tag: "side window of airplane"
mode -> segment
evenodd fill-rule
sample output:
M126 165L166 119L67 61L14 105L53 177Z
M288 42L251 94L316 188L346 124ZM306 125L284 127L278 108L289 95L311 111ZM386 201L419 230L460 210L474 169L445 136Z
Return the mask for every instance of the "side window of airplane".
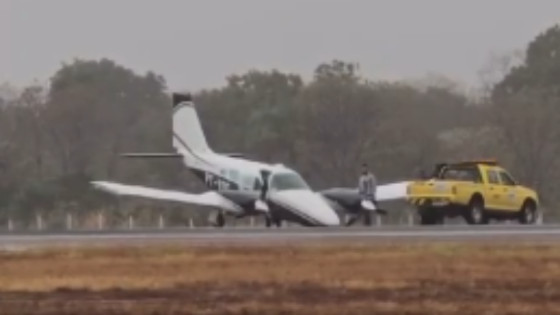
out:
M250 190L252 189L253 179L251 176L244 176L243 178L242 189L245 190Z
M229 173L229 178L232 182L239 183L240 179L240 175L238 171L236 170L230 170Z

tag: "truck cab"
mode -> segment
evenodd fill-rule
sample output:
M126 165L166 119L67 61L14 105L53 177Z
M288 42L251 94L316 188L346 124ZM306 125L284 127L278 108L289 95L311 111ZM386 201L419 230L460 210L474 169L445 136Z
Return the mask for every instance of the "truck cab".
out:
M535 191L518 183L509 173L495 161L488 160L453 163L441 163L436 165L430 177L424 180L413 181L409 186L407 191L408 201L417 208L420 218L421 224L442 224L445 218L461 216L470 224L486 224L491 219L499 220L516 219L521 223L526 224L534 223L537 218L538 197Z

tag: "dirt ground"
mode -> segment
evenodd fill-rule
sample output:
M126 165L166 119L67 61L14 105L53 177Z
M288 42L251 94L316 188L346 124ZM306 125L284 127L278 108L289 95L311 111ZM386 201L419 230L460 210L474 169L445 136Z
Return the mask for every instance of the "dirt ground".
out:
M399 244L371 245L349 244L326 245L322 244L294 244L277 246L249 246L205 247L197 246L75 248L53 249L0 254L0 314L110 314L388 314L560 314L560 245L496 245L450 244L413 245Z

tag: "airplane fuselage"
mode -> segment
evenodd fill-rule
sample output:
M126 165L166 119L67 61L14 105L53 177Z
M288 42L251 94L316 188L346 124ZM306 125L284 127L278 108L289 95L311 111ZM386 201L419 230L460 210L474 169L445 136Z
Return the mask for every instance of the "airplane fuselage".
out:
M328 226L340 224L339 217L322 196L312 191L300 175L295 171L280 164L274 165L221 155L212 152L200 153L195 156L187 154L179 146L178 150L184 157L184 164L210 189L218 192L243 208L243 213L236 216L253 215L264 211L255 207L255 200L264 197L268 207L266 214L275 220L295 222L307 226ZM266 195L262 197L264 185L267 187ZM263 179L263 172L270 174Z

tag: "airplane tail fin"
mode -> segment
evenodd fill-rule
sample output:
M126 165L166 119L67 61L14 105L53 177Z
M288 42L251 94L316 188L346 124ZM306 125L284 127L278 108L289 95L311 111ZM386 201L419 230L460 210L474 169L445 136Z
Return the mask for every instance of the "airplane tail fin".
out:
M181 153L197 156L197 153L211 153L212 151L208 145L194 104L190 95L174 93L172 96L173 104L173 117L172 121L173 137L173 146Z

